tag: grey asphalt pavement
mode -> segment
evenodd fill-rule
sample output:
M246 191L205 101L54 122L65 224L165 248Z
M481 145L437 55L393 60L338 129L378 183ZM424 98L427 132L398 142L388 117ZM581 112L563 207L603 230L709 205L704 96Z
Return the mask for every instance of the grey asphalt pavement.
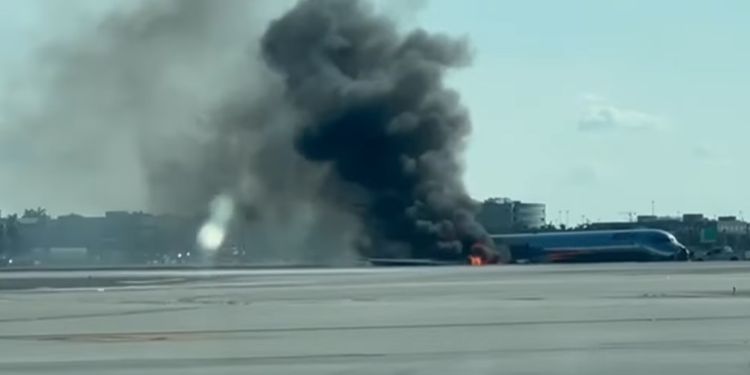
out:
M126 271L20 272L0 273L0 374L509 374L750 374L750 263L680 263L467 267L196 271Z

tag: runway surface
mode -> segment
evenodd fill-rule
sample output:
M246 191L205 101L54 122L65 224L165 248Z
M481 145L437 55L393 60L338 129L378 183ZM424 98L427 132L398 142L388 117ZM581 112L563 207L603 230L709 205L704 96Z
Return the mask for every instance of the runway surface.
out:
M122 271L16 272L0 273L0 374L516 374L750 374L750 264L736 263L679 263L602 265L328 269L232 271Z

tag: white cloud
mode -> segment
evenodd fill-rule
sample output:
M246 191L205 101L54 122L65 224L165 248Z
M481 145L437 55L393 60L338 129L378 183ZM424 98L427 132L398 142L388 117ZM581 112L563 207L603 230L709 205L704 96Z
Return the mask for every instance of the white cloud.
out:
M595 94L587 94L582 97L584 104L584 109L578 122L578 130L583 131L631 130L652 130L662 128L666 125L666 120L659 116L631 109L620 108L612 104L605 99Z

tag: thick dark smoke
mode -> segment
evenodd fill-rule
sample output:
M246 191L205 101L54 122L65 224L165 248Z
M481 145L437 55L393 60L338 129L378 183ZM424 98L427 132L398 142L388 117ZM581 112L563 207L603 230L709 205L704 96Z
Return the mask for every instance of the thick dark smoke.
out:
M14 166L16 191L30 191L41 200L27 205L89 213L111 209L143 209L187 215L203 215L216 195L230 196L236 207L229 240L249 250L249 260L281 260L309 262L349 261L355 249L368 255L463 258L473 243L486 239L485 231L473 220L474 205L463 187L461 156L471 125L457 94L443 85L446 71L469 62L466 42L418 30L405 34L364 0L303 0L268 25L286 5L277 1L209 0L149 1L107 17L97 28L42 49L39 66L30 65L27 81L41 99L31 110L3 110L15 127L3 145L28 146L33 152Z
M485 230L473 220L473 204L463 186L460 156L470 129L469 118L456 93L444 87L443 78L447 69L465 64L469 60L466 42L418 30L402 36L389 20L375 14L364 2L348 0L308 0L300 3L281 18L272 23L262 40L263 53L268 64L284 78L286 98L302 113L301 125L295 136L295 149L308 160L332 166L331 178L351 187L347 195L334 197L341 207L358 208L369 241L363 246L372 254L395 252L400 255L452 258L467 254L471 245L486 238Z

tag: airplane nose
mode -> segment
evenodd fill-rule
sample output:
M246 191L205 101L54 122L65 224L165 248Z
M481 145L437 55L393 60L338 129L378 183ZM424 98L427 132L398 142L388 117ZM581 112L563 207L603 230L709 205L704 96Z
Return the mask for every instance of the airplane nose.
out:
M681 261L685 261L690 259L691 258L691 254L689 250L685 247L680 245L679 249L675 255L675 260Z
M687 248L683 247L681 251L683 255L684 259L682 260L687 260L691 258L692 256L692 252L690 252Z

